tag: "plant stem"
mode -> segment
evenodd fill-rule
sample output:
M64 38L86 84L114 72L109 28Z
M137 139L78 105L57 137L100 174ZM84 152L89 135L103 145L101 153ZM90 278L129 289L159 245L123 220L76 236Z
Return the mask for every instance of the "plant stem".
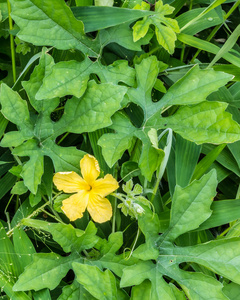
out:
M240 4L240 0L238 1L235 2L235 3L225 16L223 17L224 19L224 23L227 19L232 13L239 5ZM216 26L209 35L206 40L207 41L211 41L211 40L215 35L219 29L220 29L223 24L220 24ZM202 50L200 49L199 48L193 57L191 61L191 63L194 63L194 61Z
M16 73L16 66L15 53L14 38L12 34L10 33L10 42L11 54L12 66L13 78L13 82L15 83L17 78ZM8 13L9 23L9 31L11 31L13 28L13 23L10 13L11 15L11 8L9 0L7 0Z
M50 204L50 201L47 202L33 212L33 213L26 217L26 219L29 219L37 215L42 211L43 211L44 207ZM20 227L22 225L21 220L16 226L7 232L7 236L10 237L13 233L14 229Z

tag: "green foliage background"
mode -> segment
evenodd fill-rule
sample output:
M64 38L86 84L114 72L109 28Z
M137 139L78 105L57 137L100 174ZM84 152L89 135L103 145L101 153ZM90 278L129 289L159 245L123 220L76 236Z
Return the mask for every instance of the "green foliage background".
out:
M239 83L240 53L238 39L240 34L239 15L239 2L219 0L174 1L106 0L51 0L0 0L0 202L0 283L2 299L65 299L138 299L163 300L202 299L238 299L240 292L240 182L240 116ZM79 162L86 153L94 155L100 163L101 176L110 173L119 181L120 189L108 197L113 207L113 219L103 224L94 224L86 211L82 219L70 223L61 209L61 203L67 196L56 190L52 182L54 172L74 171L80 174Z

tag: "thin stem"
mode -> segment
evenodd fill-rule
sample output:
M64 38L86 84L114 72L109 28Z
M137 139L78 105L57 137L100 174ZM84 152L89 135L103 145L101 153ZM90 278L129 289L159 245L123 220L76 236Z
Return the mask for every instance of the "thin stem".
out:
M138 226L137 234L135 239L131 250L129 255L126 259L126 260L130 259L130 258L132 255L134 250L139 237L141 231L140 230Z
M36 210L33 213L26 217L26 219L29 219L37 215L42 211L43 211L44 207L50 204L50 201L48 201ZM7 236L10 237L13 233L14 229L20 227L22 225L21 220L16 226L7 232Z
M57 144L59 145L69 134L69 132L67 132L58 142Z
M16 72L16 64L15 53L14 38L12 34L10 32L10 41L11 55L12 65L13 79L14 83L15 83L17 79ZM9 0L7 0L8 13L9 23L9 29L10 31L13 30L13 23L10 13L11 15L11 8Z
M18 156L13 154L12 154L14 158L18 164L18 165L22 165L22 163ZM13 148L11 147L8 148L12 151L10 152L13 152Z
M113 234L116 230L116 215L117 203L117 199L118 198L114 197L113 213L112 224L112 232Z
M180 61L183 62L184 60L185 48L185 44L183 44L180 57Z
M239 5L240 4L240 0L239 0L237 1L236 1L234 5L232 7L223 18L224 18L224 23L233 12ZM216 26L209 35L206 40L207 41L211 41L211 40L215 35L220 28L223 24L220 24ZM200 49L199 48L193 57L191 61L191 63L194 63L194 61L202 50Z

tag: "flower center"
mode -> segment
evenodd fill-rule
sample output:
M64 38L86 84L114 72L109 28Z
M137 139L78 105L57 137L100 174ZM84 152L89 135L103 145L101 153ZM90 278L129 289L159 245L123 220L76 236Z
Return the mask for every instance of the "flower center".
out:
M91 191L92 190L92 186L88 184L87 191Z

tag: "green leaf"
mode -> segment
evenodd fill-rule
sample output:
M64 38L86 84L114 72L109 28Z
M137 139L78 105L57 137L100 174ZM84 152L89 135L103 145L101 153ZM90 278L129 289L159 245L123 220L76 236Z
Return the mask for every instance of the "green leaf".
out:
M172 254L175 258L177 263L186 262L195 262L206 267L216 273L223 276L236 283L240 284L240 263L239 259L240 245L240 238L227 238L225 239L211 241L206 243L188 247L176 247L176 248L169 257L172 257Z
M29 189L25 186L23 181L18 181L13 187L11 191L11 194L14 194L21 195L27 192L28 190Z
M223 72L218 72L211 69L200 69L198 65L195 65L179 80L173 85L169 89L166 94L162 97L161 102L162 106L175 105L186 105L199 103L206 100L207 96L219 88L224 85L233 78L233 76Z
M213 11L210 11L199 19L197 20L185 29L180 31L183 33L191 35L195 35L195 34L208 28L211 27L221 24L223 21L223 17L222 17L218 14L216 10L211 10ZM191 9L177 17L176 19L178 22L180 28L181 28L189 22L195 18L205 10L205 8L197 8L195 9Z
M13 232L13 241L15 252L22 258L19 260L23 271L25 267L32 262L32 257L35 252L36 254L36 252L33 245L31 241L25 232L22 228L15 228Z
M156 300L161 299L161 296L163 299L172 300L177 300L171 288L166 282L163 278L161 273L160 273L152 262L148 261L149 262L141 262L135 265L128 267L125 268L124 271L121 281L121 287L124 287L134 285L138 285L142 283L145 279L149 279L151 282L151 290L149 291L151 296L151 299Z
M113 6L113 0L95 0L95 6L111 6L109 7Z
M18 280L14 286L12 291L22 291L29 290L33 289L33 290L37 291L44 288L48 288L51 290L57 287L62 279L67 273L71 267L72 262L75 260L81 260L78 255L72 255L65 257L63 257L53 252L51 253L38 253L33 255L33 262L25 268L24 272L20 275Z
M117 300L117 291L116 280L113 274L108 269L103 272L98 267L74 262L72 265L74 272L76 276L76 280L83 285L86 290L97 299L110 300Z
M81 97L86 89L90 74L94 73L98 75L102 83L109 83L118 84L119 82L123 82L131 86L135 83L135 70L127 66L127 61L115 61L112 65L106 66L101 65L98 61L94 63L90 59L86 58L84 61L80 62L74 61L60 62L54 65L53 66L47 76L44 77L43 83L36 95L36 99L40 100L43 99L48 99L56 97L62 97L69 94L73 95L77 97Z
M73 49L79 50L88 55L95 57L97 57L99 49L96 47L96 43L84 35L84 27L82 22L75 19L70 9L63 0L53 0L50 2L46 0L26 0L22 1L12 0L10 1L12 8L12 16L14 20L20 28L18 35L20 39L38 46L49 45L62 50Z
M5 118L19 126L21 130L21 135L24 139L25 140L33 137L32 130L33 132L33 125L31 122L29 113L27 103L26 101L21 99L17 92L15 92L5 84L1 84L1 103L2 107L1 111ZM4 139L1 143L5 146ZM15 136L11 137L15 139ZM16 146L16 143L13 144ZM24 122L21 121L24 120Z
M97 261L94 263L102 269L108 269L115 273L117 276L121 277L122 275L123 269L127 266L132 264L138 260L132 257L127 259L126 258L127 253L118 255L116 255L116 253L121 247L123 243L123 236L122 232L115 232L117 233L112 233L109 237L107 243L104 239L102 246L99 249L101 256L101 258Z
M13 283L15 277L16 279L21 272L22 271L21 266L19 259L14 250L14 248L11 241L7 235L5 231L5 229L1 222L0 223L0 241L1 239L0 248L0 257L1 265L0 270L3 277L9 277L10 275L10 282Z
M0 138L2 137L7 126L8 122L8 120L4 117L2 113L0 113Z
M201 146L199 146L187 140L182 138L182 137L178 135L176 136L175 153L175 166L176 180L176 184L182 187L184 187L188 185L190 181L201 152ZM199 179L203 174L198 178L196 179Z
M57 135L58 135L67 131L75 133L91 132L100 128L106 127L112 124L111 117L120 107L120 104L126 91L126 87L121 86L117 86L110 83L105 83L98 85L94 81L90 81L87 90L80 101L74 97L68 100L65 106L65 112L61 119L56 124L56 131Z
M172 116L160 119L156 114L146 123L146 127L158 129L168 127L179 134L184 138L194 142L198 144L207 143L219 144L224 143L231 143L240 139L240 128L239 124L232 120L232 115L225 111L227 104L222 102L208 102L206 101L193 106L186 106L180 107L178 111Z
M138 41L141 38L145 36L147 32L150 25L153 24L155 27L155 31L157 39L159 44L164 48L171 54L174 52L175 42L177 38L175 34L180 32L177 21L173 19L167 18L164 16L171 14L173 11L175 9L167 4L163 5L163 2L160 0L155 4L155 12L153 16L149 17L144 17L143 20L137 22L133 27L133 33L134 41ZM149 10L151 5L142 2L141 6L139 5L136 6L135 9L142 9Z
M104 30L101 30L98 35L101 46L101 48L103 48L109 44L112 43L116 43L125 48L130 50L137 51L142 51L141 45L145 45L148 44L153 35L153 33L150 29L148 32L144 37L137 41L133 42L133 37L132 30L130 26L132 22L127 22L120 25L108 28ZM131 10L134 11L136 10Z
M240 33L240 25L238 25L232 33L228 39L224 44L223 46L216 55L210 64L209 64L208 68L209 68L215 64L223 55L232 49L239 37Z
M211 171L202 177L199 181L195 181L190 184L185 188L181 188L180 186L176 186L172 201L172 205L170 219L170 223L168 231L166 233L167 238L173 241L175 239L180 235L188 231L198 228L200 224L204 221L209 218L212 212L210 208L213 198L216 194L217 180L215 171Z
M217 147L216 147L205 156L197 165L192 176L192 180L197 179L204 175L204 174L210 167L215 160L222 151L225 148L226 144L221 144Z
M72 284L70 285L64 286L62 290L62 294L56 299L59 300L80 300L78 299L85 300L92 300L97 299L91 295L84 287L75 280L74 280Z
M125 114L119 112L115 114L112 118L113 125L111 125L111 129L115 130L116 133L107 133L102 136L98 141L98 145L102 146L102 153L107 163L111 168L117 161L117 160L121 158L125 150L130 148L133 143L133 135L136 129Z
M142 142L142 152L138 163L141 169L142 174L150 181L153 173L158 167L162 159L162 155L152 143L149 137L149 132L154 129L159 130L159 129L170 128L181 135L185 139L192 141L198 144L203 143L230 143L240 139L240 128L238 124L232 120L231 115L225 112L226 107L226 103L208 102L205 101L207 96L224 84L226 84L233 76L224 73L211 70L200 70L198 66L193 67L185 76L174 84L170 88L160 101L156 102L152 101L151 93L156 81L160 67L156 57L152 56L143 60L135 66L136 71L137 87L129 88L127 94L123 102L124 106L131 102L141 107L144 114L143 120L139 122L141 126L135 127L134 111L131 112L131 120L125 115L117 112L112 119L114 124L109 127L115 132L105 134L99 139L98 144L103 148L103 156L110 167L119 159L126 150L130 149L137 136ZM196 103L201 102L195 106L183 106L172 116L163 118L161 115L163 108L173 105L183 105Z
M140 10L136 10L124 8L114 7L102 7L86 6L84 7L72 7L71 9L75 17L80 20L84 23L84 29L86 33L88 32L95 31L117 25L127 22L132 22L140 18L146 16L154 14L148 11Z
M240 213L239 209L240 205L240 199L236 199L232 200L228 200L214 201L211 207L212 211L213 211L211 217L201 224L199 228L196 230L202 230L220 226L234 221L240 218Z
M30 160L24 164L21 174L25 184L33 194L36 194L43 172L43 156L51 157L56 171L72 171L79 172L79 162L85 153L76 149L76 147L61 147L55 144L55 141L58 136L67 132L72 132L76 133L89 132L111 125L111 116L120 108L120 104L128 88L110 83L106 83L98 84L93 81L89 82L88 87L86 91L81 99L73 97L66 102L64 113L58 122L52 122L50 114L57 106L60 100L56 98L37 101L35 96L41 85L45 74L48 75L54 63L52 59L44 50L41 57L39 65L34 70L29 81L23 84L28 94L30 102L36 111L35 115L31 113L31 119L26 105L26 101L22 100L19 95L2 83L1 101L2 111L11 122L16 122L20 130L19 137L16 144L16 132L6 134L2 142L3 145L8 147L15 146L14 153L19 156L29 156ZM127 64L115 63L116 73L122 74ZM124 77L131 79L132 75ZM113 66L108 66L109 71ZM105 80L108 80L110 73ZM29 141L22 143L25 140Z
M156 241L159 236L160 228L160 224L158 216L154 213L147 207L142 205L145 211L144 212L138 219L139 227L143 233L145 237L146 243L141 245L134 251L133 256L142 260L156 259L159 255L159 251L156 246Z
M192 47L215 54L217 54L220 49L219 47L211 43L204 40L202 40L193 36L182 33L181 32L178 36L178 40ZM240 67L240 58L230 53L227 53L223 55L223 58L232 64L238 67Z
M85 232L79 229L74 228L71 224L66 225L61 223L49 223L44 221L31 219L22 219L21 223L27 226L43 230L48 232L52 234L53 238L63 249L66 253L70 252L80 252L86 249L90 249L97 243L99 239L96 235L97 230L93 222L89 222Z
M223 291L227 296L230 300L234 300L239 298L240 296L240 285L236 284L233 282L230 283L224 286Z
M206 7L200 14L199 13L196 17L191 19L185 26L181 28L182 31L186 28L190 26L192 24L196 22L205 15L215 8L219 6L223 3L224 3L224 0L216 0L212 2L211 3L208 7Z
M161 265L159 264L158 268L160 272L172 278L179 283L186 295L190 299L197 299L206 300L211 299L228 300L228 299L222 290L223 284L219 281L210 276L208 276L202 273L192 272L188 272L181 270L174 266L170 268L166 269ZM172 261L170 258L170 262Z

